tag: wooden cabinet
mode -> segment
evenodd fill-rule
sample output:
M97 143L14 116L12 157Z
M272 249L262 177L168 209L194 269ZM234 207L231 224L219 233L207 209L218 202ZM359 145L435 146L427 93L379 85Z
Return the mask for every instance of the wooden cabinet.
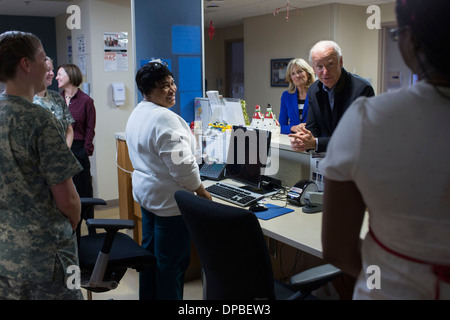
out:
M119 211L121 219L126 219L133 220L136 226L133 233L134 240L140 244L142 239L141 224L140 206L133 200L132 191L132 177L133 168L129 156L126 141L116 137L117 149L117 161L119 197ZM136 214L138 211L139 215Z

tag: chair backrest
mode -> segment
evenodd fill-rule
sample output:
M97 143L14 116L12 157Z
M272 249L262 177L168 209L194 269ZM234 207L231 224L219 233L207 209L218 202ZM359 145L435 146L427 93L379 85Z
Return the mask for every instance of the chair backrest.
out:
M199 255L206 278L206 299L212 300L243 299L274 299L274 283L273 272L267 245L259 223L255 215L247 210L218 203L204 199L186 191L176 191L175 198Z

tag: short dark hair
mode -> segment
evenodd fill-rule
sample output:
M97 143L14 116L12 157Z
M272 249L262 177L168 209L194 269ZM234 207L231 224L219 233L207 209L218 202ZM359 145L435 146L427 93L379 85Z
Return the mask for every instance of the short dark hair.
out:
M4 82L15 77L17 65L24 56L32 61L33 61L38 48L42 46L41 41L34 34L20 31L8 31L0 34L0 81Z
M427 61L431 66L443 76L447 78L448 83L450 84L450 64L449 60L450 50L450 41L449 37L450 21L448 17L450 10L450 0L434 0L430 1L416 0L397 0L396 7L397 20L400 27L408 26L424 53Z
M59 66L58 65L57 71L61 68L63 68L66 72L68 74L69 80L71 84L77 87L83 82L82 73L80 69L77 65L73 64L64 64Z
M157 87L156 84L160 83L169 76L173 77L172 73L164 63L156 62L149 62L140 68L137 73L135 79L138 88L142 95L148 94L151 90Z

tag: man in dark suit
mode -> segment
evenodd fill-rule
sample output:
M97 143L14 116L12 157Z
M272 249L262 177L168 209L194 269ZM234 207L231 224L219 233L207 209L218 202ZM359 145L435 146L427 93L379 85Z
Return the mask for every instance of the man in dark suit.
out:
M289 136L294 138L291 143L292 149L299 152L310 150L314 150L318 152L325 152L331 136L343 114L353 101L362 96L370 97L375 95L373 88L368 81L358 76L347 72L343 67L343 60L340 47L334 41L321 41L314 45L310 52L310 60L318 79L315 83L311 85L308 91L308 98L309 110L306 124L301 127Z

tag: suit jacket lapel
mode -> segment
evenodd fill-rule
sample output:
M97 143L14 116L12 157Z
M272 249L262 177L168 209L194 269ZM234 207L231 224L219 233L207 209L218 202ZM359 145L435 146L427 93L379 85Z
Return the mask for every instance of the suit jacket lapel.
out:
M340 78L335 88L335 98L333 111L332 116L332 130L334 131L338 123L338 118L339 120L342 116L344 109L345 95L346 89L345 91L345 86L348 76L348 75L347 71L343 68L342 69L342 73Z
M319 120L321 123L321 127L325 129L322 133L326 136L330 136L332 131L331 122L331 108L329 104L328 94L323 89L323 85L321 82L318 87L319 87L319 89L316 94L316 97L318 102L319 110L321 114L318 120L317 118L316 121Z

